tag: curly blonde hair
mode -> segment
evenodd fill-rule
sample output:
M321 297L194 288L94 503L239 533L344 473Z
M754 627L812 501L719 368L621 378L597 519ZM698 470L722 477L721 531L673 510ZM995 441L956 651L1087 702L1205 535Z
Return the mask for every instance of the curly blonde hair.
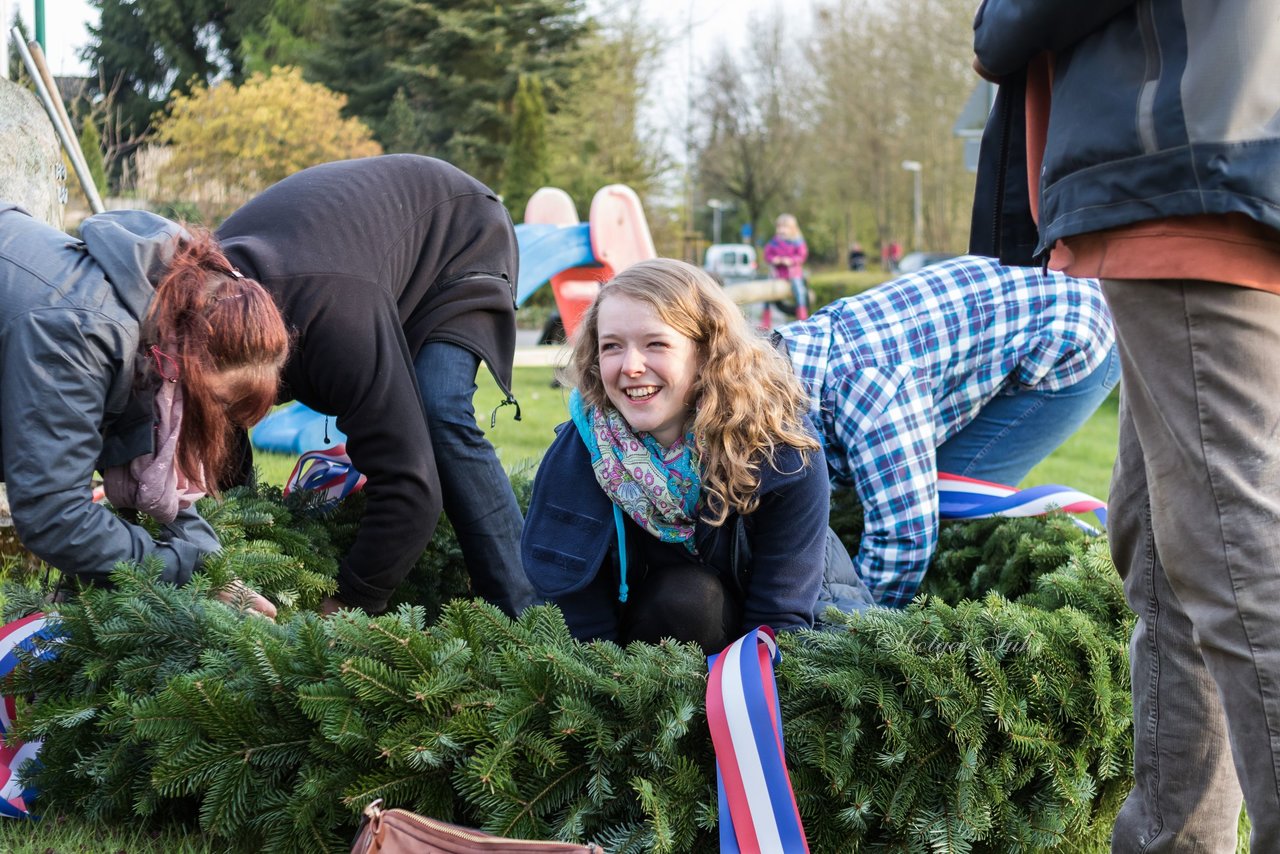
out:
M705 271L674 259L654 259L628 267L603 286L599 296L585 314L574 337L569 365L561 371L563 383L577 387L588 406L609 407L599 367L598 313L600 305L611 297L622 296L649 304L662 321L696 343L703 364L694 385L695 414L692 428L701 456L703 518L712 525L723 524L732 510L744 515L757 509L761 461L771 460L780 445L798 449L807 465L809 453L821 447L804 425L808 407L807 396L785 357L752 330L740 310Z

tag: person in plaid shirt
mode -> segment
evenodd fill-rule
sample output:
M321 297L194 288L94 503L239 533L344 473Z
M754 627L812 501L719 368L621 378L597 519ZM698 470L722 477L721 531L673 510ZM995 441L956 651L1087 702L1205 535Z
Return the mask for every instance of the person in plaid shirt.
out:
M807 320L782 327L776 331L810 397L811 415L821 435L833 484L853 487L863 506L865 527L854 565L880 605L901 607L913 599L936 547L938 522L937 477L939 471L1014 485L1085 422L1119 380L1111 316L1096 282L1032 268L1006 267L991 259L963 255L830 304Z

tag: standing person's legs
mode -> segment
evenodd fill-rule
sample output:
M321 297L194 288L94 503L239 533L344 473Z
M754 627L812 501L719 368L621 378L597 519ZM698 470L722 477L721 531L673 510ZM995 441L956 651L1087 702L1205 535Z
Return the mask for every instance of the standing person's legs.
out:
M1274 354L1280 351L1280 296L1214 282L1104 282L1104 290L1114 315L1125 367L1126 407L1144 462L1156 559L1173 597L1163 596L1158 577L1152 589L1154 606L1135 596L1140 608L1176 615L1180 604L1192 631L1160 631L1158 620L1147 646L1158 654L1154 666L1172 661L1188 680L1201 680L1191 645L1197 646L1224 712L1235 768L1253 822L1251 849L1280 852L1280 620L1275 619L1280 600L1280 373L1274 369ZM1187 691L1171 697L1161 692L1142 701L1161 725L1146 732L1152 746L1142 752L1161 761L1158 777L1139 759L1137 798L1151 797L1155 802L1125 810L1125 821L1137 816L1152 822L1142 829L1116 825L1115 851L1146 851L1152 834L1179 831L1178 822L1196 822L1160 851L1233 851L1230 846L1212 847L1236 818L1231 797L1189 807L1176 804L1175 790L1161 787L1160 780L1210 777L1205 763L1222 751L1221 732L1214 732L1214 717L1203 701L1188 703ZM1136 555L1119 550L1128 582ZM1134 680L1135 696L1151 682Z
M1193 637L1193 626L1164 573L1152 532L1151 511L1143 453L1122 393L1119 445L1109 498L1108 531L1112 555L1124 585L1126 599L1138 618L1129 648L1133 699L1135 785L1119 812L1113 832L1113 852L1234 852L1242 798L1233 763L1222 704Z
M441 482L444 510L456 533L475 593L514 616L537 600L524 572L519 551L523 520L509 481L492 447L476 423L473 402L480 359L466 348L447 342L427 342L417 355L415 366Z
M809 316L808 295L808 291L804 277L792 277L790 282L796 307L796 311L795 316L797 320L807 320Z
M1090 418L1117 383L1120 376L1119 358L1114 347L1098 368L1075 384L1056 391L1013 386L1003 390L982 407L973 420L937 449L937 471L1015 486L1032 468L1055 450Z

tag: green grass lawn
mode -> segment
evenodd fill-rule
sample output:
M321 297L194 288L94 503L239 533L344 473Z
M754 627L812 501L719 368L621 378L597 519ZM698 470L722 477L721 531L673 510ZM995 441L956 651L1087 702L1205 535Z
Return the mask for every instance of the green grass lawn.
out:
M36 823L12 820L0 820L0 854L223 854L225 847L212 845L197 831L174 826L159 831L89 822L74 818L58 816L44 818Z
M1118 391L1114 391L1087 423L1051 455L1034 468L1023 482L1024 486L1055 483L1079 490L1106 501L1111 473L1116 454L1118 438Z

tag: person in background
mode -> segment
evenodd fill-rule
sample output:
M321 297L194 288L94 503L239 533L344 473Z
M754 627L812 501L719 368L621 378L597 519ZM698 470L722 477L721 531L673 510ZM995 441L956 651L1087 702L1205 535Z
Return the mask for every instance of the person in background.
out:
M804 265L808 255L808 248L795 216L783 213L775 221L775 234L764 247L764 259L772 266L775 277L787 280L791 286L795 303L795 318L803 320L809 316L807 288L804 275ZM765 328L770 325L766 317Z
M0 464L16 532L23 545L74 583L105 584L116 563L159 558L163 581L184 586L219 544L211 527L195 512L194 499L213 491L228 462L233 428L255 424L271 407L290 339L269 294L229 263L210 234L142 211L115 211L90 217L81 224L79 240L37 221L17 205L0 202ZM143 511L160 523L157 537L93 501L91 479L96 469L104 473L107 496L117 508ZM274 617L274 604L237 582L219 595Z
M564 383L574 389L570 399L571 421L562 424L537 473L522 542L525 568L538 592L560 607L572 634L579 639L656 642L666 637L695 642L712 653L761 623L781 630L808 627L826 604L853 611L871 604L838 540L828 527L829 484L818 440L806 422L804 393L782 356L751 330L742 314L707 273L677 260L659 259L630 266L605 285L581 323Z
M486 362L509 404L515 341L514 294L519 254L512 224L497 195L475 179L442 160L401 154L323 164L305 169L268 188L229 217L217 231L230 260L265 286L298 339L283 375L280 400L296 400L335 419L354 467L366 476L367 507L353 546L340 564L337 594L323 603L326 614L348 606L379 613L429 543L443 508L456 533L475 592L514 617L535 600L519 561L521 514L506 474L476 421L473 405L479 363ZM251 456L237 479L251 476Z
M1118 814L1111 841L1114 852L1235 852L1242 796L1251 822L1250 851L1280 852L1280 506L1280 376L1274 365L1280 339L1280 20L1274 0L1220 0L1214 3L1122 2L1091 4L987 0L975 19L976 67L1002 85L982 146L974 235L1000 239L973 249L1100 280L1114 317L1123 370L1119 450L1112 481L1108 527L1112 555L1137 618L1131 648L1135 785Z
M782 326L775 332L808 392L811 416L820 431L833 482L854 489L863 507L864 532L853 563L879 605L903 607L914 597L938 542L938 472L1015 485L1091 416L1120 378L1111 319L1097 282L1029 269L1002 266L987 258L960 256L830 304L805 321Z
M855 240L850 246L847 259L849 271L862 271L866 269L866 254L861 243Z
M904 253L902 245L898 240L893 240L888 244L887 251L887 262L886 271L892 273L898 273L899 269Z

